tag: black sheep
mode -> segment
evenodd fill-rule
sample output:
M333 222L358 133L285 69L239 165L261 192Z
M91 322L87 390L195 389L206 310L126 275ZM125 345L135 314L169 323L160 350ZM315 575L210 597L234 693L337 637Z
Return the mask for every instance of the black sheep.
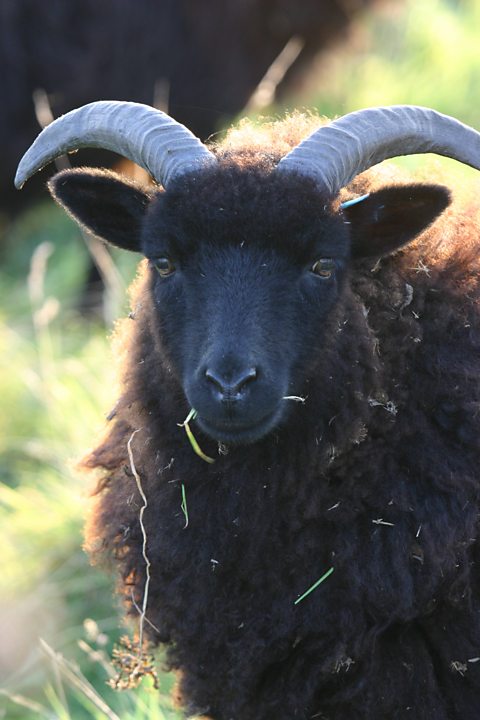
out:
M169 667L180 671L180 696L187 713L203 713L216 720L404 720L477 720L480 703L480 585L477 539L480 498L480 268L478 202L450 202L450 192L442 185L405 182L398 171L363 170L393 155L435 151L480 168L480 134L431 110L403 107L359 111L314 131L319 121L299 116L258 129L245 124L212 152L166 116L145 107L100 103L70 114L45 130L20 166L18 184L61 150L100 141L146 166L167 190L146 191L106 171L76 170L56 174L49 186L55 198L81 223L109 242L147 256L133 291L132 314L119 329L122 387L104 439L85 461L85 467L102 469L86 541L93 558L112 559L120 575L120 589L133 616L146 600L145 630L152 644L166 643ZM180 423L193 407L198 414L189 424L201 449L198 457ZM150 564L146 597L146 555Z

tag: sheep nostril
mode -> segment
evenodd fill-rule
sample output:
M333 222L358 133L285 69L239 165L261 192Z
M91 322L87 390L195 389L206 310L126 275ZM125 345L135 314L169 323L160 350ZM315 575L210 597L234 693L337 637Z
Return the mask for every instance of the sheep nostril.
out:
M223 399L233 400L238 398L245 389L246 385L256 379L258 373L256 368L252 367L239 372L236 376L229 376L228 379L220 373L212 369L206 369L205 374L207 379L221 395Z

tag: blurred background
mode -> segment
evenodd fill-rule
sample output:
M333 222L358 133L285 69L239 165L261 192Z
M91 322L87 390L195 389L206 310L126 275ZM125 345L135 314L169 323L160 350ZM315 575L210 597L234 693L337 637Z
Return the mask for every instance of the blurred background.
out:
M148 103L167 111L204 139L221 132L239 116L280 115L290 108L315 108L321 115L333 116L371 105L405 103L432 106L480 129L480 2L474 0L203 0L0 0L0 443L0 543L3 567L0 577L0 717L15 720L35 718L67 719L106 718L164 720L178 717L167 697L173 680L162 675L160 696L147 677L137 691L116 692L110 688L112 646L125 631L113 595L112 579L90 565L82 550L82 529L91 481L75 472L75 464L99 434L114 398L108 337L116 319L128 311L126 288L135 274L136 256L109 252L94 238L84 236L48 197L43 185L55 168L50 167L31 180L22 192L13 190L13 174L21 156L41 128L64 111L97 99L122 99ZM82 151L67 161L120 167L123 172L141 178L140 170L104 152ZM474 177L473 172L437 159L459 177ZM408 158L409 166L426 159Z

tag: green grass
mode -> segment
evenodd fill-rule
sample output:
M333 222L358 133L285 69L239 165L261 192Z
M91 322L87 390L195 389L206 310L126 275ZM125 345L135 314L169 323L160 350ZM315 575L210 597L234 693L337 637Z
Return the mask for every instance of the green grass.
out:
M321 112L329 116L369 106L406 103L430 106L477 126L479 122L478 99L480 83L480 64L478 58L478 30L480 26L480 4L475 0L421 0L423 2L390 0L376 13L367 15L359 30L352 37L354 52L351 45L328 54L313 73L307 91L306 106L317 106ZM305 95L293 99L292 106L305 102Z
M0 587L0 716L10 720L106 718L169 720L177 717L165 697L172 680L163 676L160 698L147 678L137 691L115 692L106 683L112 672L110 658L112 647L123 632L110 578L90 566L81 548L83 519L88 503L88 480L75 472L74 463L94 441L115 398L111 380L111 359L105 327L98 321L85 322L76 311L87 267L87 255L82 237L64 214L47 202L20 217L9 230L1 248L0 279L0 541L3 553ZM309 95L292 101L292 105L316 106L323 113L333 115L374 104L411 103L430 105L479 127L480 64L478 60L478 29L480 25L480 4L475 0L411 0L386 4L386 9L367 19L354 37L354 54L343 51L330 54L309 88ZM115 260L123 280L115 279L116 287L127 285L133 273L134 257L116 253ZM108 300L108 319L125 313L126 301L122 292ZM469 174L456 163L441 161L458 179ZM407 165L420 165L424 159L410 158Z
M78 233L62 213L48 204L21 218L11 230L0 282L0 389L2 408L0 415L0 540L2 548L2 573L0 581L0 716L15 720L40 717L77 719L106 717L171 719L178 715L169 709L164 695L172 679L163 677L160 698L147 679L138 691L115 692L106 685L113 671L109 659L113 645L123 632L110 578L90 567L82 548L82 524L88 501L89 480L75 472L74 465L103 428L103 417L115 400L111 374L112 365L106 329L96 321L87 322L75 311L86 265L86 254ZM99 627L94 639L88 638L83 623L88 617L88 627ZM133 275L133 262L123 267L125 285ZM125 312L125 298L115 314Z

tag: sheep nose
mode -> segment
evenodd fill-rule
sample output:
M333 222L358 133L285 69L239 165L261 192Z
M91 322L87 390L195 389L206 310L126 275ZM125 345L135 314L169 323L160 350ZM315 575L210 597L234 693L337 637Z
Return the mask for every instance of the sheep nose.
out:
M235 376L229 375L228 378L222 375L222 373L209 368L205 371L205 375L211 386L219 395L219 399L223 401L232 401L239 400L244 393L247 385L257 378L257 369L252 367L239 371Z

